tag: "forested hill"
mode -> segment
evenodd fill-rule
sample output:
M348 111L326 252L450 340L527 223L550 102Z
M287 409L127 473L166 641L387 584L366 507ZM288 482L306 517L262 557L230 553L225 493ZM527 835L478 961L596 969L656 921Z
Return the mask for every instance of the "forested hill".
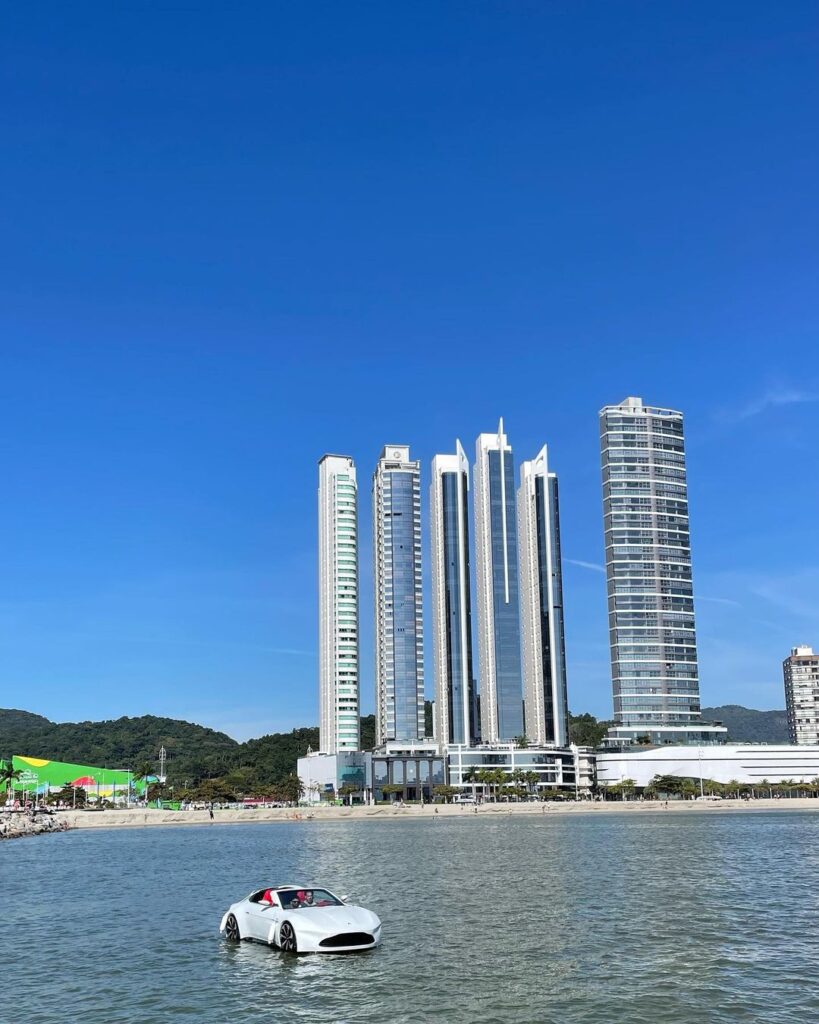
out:
M705 721L720 722L727 727L729 740L737 742L780 743L789 743L786 711L780 710L760 711L733 704L702 709L702 716Z
M14 754L104 767L135 768L145 763L156 765L160 747L164 746L167 753L167 773L171 781L180 782L223 777L237 770L245 770L262 782L279 782L294 770L298 757L319 746L318 727L299 728L287 733L272 734L240 743L223 733L186 721L153 716L129 717L106 721L70 723L54 723L44 717L15 709L0 709L0 758ZM372 715L361 719L362 746L369 749L374 743L374 719Z
M116 720L69 723L54 723L43 717L16 710L0 710L0 757L14 754L105 767L133 767L147 761L155 762L160 746L165 746L170 760L182 771L194 771L198 774L218 774L234 761L241 745L225 734L185 721L153 716L125 717Z

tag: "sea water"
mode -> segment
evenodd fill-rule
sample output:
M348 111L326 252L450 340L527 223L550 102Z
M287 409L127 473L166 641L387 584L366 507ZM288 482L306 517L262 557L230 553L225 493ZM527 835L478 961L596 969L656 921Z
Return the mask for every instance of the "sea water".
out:
M0 1020L9 1024L172 1024L176 1022L492 1022L674 1024L819 1021L819 814L791 811L732 813L710 808L688 813L597 813L523 817L491 814L403 819L89 830L8 842L0 846L0 903L4 937ZM217 931L226 907L260 885L292 882L325 885L376 911L383 921L383 946L355 955L289 956L258 944L228 944Z

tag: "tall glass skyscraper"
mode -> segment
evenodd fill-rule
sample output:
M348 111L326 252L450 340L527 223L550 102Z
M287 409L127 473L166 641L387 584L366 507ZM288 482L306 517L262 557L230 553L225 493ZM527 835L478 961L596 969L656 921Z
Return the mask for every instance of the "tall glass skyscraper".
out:
M476 442L475 493L476 555L480 681L481 733L484 742L510 741L523 733L523 719L518 584L518 565L514 462L511 448L508 444L501 419L497 434L480 434Z
M610 731L611 740L624 743L646 735L652 742L716 742L724 739L726 730L701 723L693 595L686 470L682 413L673 410L644 406L641 398L628 398L618 405L604 407L600 414L600 424L609 622L615 728Z
M520 564L520 596L526 736L536 745L552 744L565 747L569 741L568 712L558 494L558 481L555 473L549 472L547 449L545 445L534 459L521 464L521 484L518 490L518 517Z
M437 454L432 461L432 479L430 487L431 550L436 736L442 747L455 744L472 745L478 740L477 706L472 661L472 641L468 514L468 461L460 442L456 442L456 454Z
M420 462L410 460L409 446L394 445L384 447L373 478L373 533L374 555L376 704L375 718L376 746L392 741L418 741L425 736L421 539Z
M319 635L320 743L322 752L332 754L342 751L359 749L359 679L357 495L356 470L352 459L346 456L326 455L319 462Z

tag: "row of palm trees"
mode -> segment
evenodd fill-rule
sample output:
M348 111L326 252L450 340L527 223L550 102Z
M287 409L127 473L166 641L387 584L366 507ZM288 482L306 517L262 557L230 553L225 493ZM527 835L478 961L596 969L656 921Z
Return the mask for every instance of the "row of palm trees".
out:
M686 799L692 799L700 795L701 788L704 795L732 798L819 797L819 778L804 783L793 779L776 782L763 779L756 783L742 783L735 779L724 783L704 778L701 785L699 779L657 774L641 791L641 795L648 800L669 795L678 795ZM634 797L639 788L633 779L626 779L605 788L605 796L626 800Z
M473 796L477 797L477 785L482 786L484 795L497 800L500 797L523 799L528 795L537 793L537 788L541 780L541 775L533 770L525 771L517 767L513 772L508 772L502 768L480 768L472 767L463 776L464 782L472 786Z

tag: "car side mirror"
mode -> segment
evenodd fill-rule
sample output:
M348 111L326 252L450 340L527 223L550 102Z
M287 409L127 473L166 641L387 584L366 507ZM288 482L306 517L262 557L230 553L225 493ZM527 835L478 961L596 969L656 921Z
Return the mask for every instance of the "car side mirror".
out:
M350 894L346 894L341 896L340 897L341 902L342 900L342 903L347 903L351 896Z

